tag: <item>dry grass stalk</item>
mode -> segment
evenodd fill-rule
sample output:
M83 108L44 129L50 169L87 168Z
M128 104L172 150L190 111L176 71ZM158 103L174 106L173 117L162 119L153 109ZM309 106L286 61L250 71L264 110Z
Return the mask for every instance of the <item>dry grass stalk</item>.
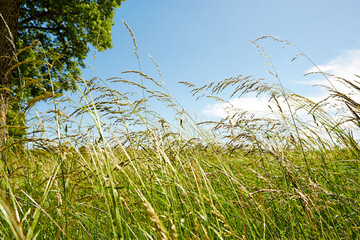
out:
M142 196L143 204L147 212L151 222L155 225L156 230L159 235L161 240L167 240L171 239L171 238L167 230L164 226L159 217L149 202Z

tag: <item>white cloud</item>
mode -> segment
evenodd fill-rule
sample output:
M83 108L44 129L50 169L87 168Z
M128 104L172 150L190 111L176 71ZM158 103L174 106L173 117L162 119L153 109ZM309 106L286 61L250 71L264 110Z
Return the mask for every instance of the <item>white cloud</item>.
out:
M230 115L236 111L241 110L259 114L261 113L266 114L270 113L269 105L273 110L277 110L273 103L268 101L268 99L263 97L256 98L255 96L249 96L245 97L232 99L227 103L217 103L207 106L202 112L203 115L214 117L226 117L230 112ZM360 48L355 50L351 50L345 51L339 56L324 64L318 65L318 67L321 71L334 75L336 77L341 77L351 81L355 79L360 81L354 74L360 75ZM320 85L331 86L327 80L323 78L318 78L322 75L314 75L306 81L298 82L296 83L303 84ZM336 88L339 91L346 94L353 94L350 89L343 84L331 77L329 79ZM327 97L328 93L324 91L315 96L304 96L316 102L319 102ZM306 73L313 72L318 72L317 68L314 67L306 71ZM360 101L360 97L356 97L360 93L356 93L352 97L355 99ZM331 100L332 104L335 100Z
M232 116L236 113L247 112L251 114L254 114L258 117L276 117L277 114L280 114L278 107L273 99L263 97L247 96L248 97L236 98L232 98L229 102L225 103L216 103L211 105L207 105L205 109L201 113L207 116L214 117L221 117ZM277 97L278 104L280 104L281 110L287 114L291 114L283 97ZM319 102L325 99L321 96L316 97L309 97L308 99L314 102ZM297 115L301 115L302 117L306 117L307 113L306 111L301 109L297 111ZM291 108L294 110L295 106Z
M206 106L206 108L201 113L208 116L219 117L223 117L234 114L236 112L241 111L245 111L253 113L264 113L269 112L269 105L273 105L267 98L251 96L247 97L231 99L228 103L217 103L210 105Z
M335 77L340 77L352 81L355 79L360 81L360 79L353 75L360 75L360 49L350 50L345 51L339 56L335 58L327 63L317 66L322 72L327 73L334 75L334 77L329 77L329 79L338 91L348 94L352 93L351 92L348 87L347 87L342 83L336 80L335 81ZM306 82L308 83L318 84L330 87L332 86L326 79L322 78L323 79L313 79ZM318 69L316 67L312 67L312 68L306 71L306 73L313 72L318 72ZM316 75L317 77L320 75Z
M325 64L320 65L318 66L321 71L325 72L330 73L336 76L345 78L350 80L354 78L354 74L360 75L360 50L356 49L358 50L349 50L345 51L339 56ZM316 67L314 67L310 69L306 72L314 72L318 71Z

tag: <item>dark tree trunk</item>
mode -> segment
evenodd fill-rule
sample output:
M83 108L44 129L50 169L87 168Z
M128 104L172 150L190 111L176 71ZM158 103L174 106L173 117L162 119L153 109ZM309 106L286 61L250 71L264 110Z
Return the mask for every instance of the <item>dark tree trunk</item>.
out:
M5 146L7 133L6 120L7 112L9 103L11 82L11 68L14 63L14 59L16 52L15 44L16 45L18 23L20 6L20 0L0 0L0 152L1 154L1 149Z

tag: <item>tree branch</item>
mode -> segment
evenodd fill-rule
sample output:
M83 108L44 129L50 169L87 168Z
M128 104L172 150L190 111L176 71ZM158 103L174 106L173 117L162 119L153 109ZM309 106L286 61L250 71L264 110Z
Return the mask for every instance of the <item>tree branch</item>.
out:
M22 28L29 29L35 29L44 30L49 31L47 30L57 31L57 32L62 29L64 28L58 27L49 27L33 26L22 26Z
M20 24L24 24L30 22L30 21L38 19L42 17L50 16L56 14L56 13L51 11L48 11L44 12L40 12L29 17L19 22ZM25 11L31 11L26 9L25 9L21 9Z
M39 12L35 14L33 14L29 17L18 22L21 24L24 24L34 20L36 20L43 17L58 15L64 16L75 15L82 13L79 11L67 12L59 9L54 10L56 11L48 10L44 12ZM20 10L25 11L30 11L29 9L25 9L23 8Z

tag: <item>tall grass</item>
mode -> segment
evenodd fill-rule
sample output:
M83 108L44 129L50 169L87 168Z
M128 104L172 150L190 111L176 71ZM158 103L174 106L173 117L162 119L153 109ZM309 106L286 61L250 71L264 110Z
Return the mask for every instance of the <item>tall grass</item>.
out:
M1 150L7 161L1 163L1 189L0 200L1 220L0 234L3 239L230 239L357 239L360 235L360 199L359 148L358 143L349 128L349 123L355 131L359 127L358 102L332 88L329 97L340 101L336 103L348 113L348 118L339 120L327 111L326 102L316 103L306 98L295 94L280 85L272 85L264 80L240 76L198 87L191 83L184 83L196 97L207 97L226 103L219 94L226 89L232 89L229 98L250 93L268 95L275 107L271 116L260 116L232 108L228 108L228 116L218 121L196 122L163 87L160 82L139 70L124 72L125 76L132 74L140 77L141 82L118 77L106 80L75 78L78 85L77 92L69 96L53 96L51 92L44 93L52 96L53 109L40 113L33 110L32 118L28 119L28 128L27 144L13 144ZM151 109L155 102L173 110L176 121L170 120ZM358 82L343 80L351 88L359 92ZM301 111L313 116L311 120L301 118ZM116 89L127 89L126 93ZM30 111L31 105L25 108Z

